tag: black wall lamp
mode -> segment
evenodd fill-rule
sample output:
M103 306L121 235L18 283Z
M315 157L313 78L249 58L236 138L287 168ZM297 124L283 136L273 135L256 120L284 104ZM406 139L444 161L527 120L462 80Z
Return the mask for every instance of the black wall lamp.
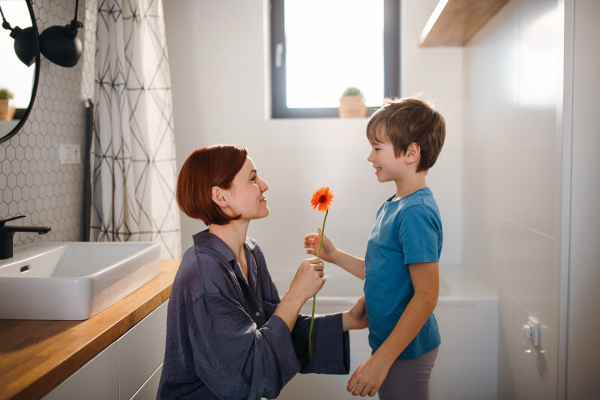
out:
M0 12L3 21L2 26L5 29L10 31L10 36L15 40L14 45L15 52L20 61L24 63L25 65L30 66L34 63L36 54L35 35L33 27L29 27L22 29L16 25L13 29L10 24L6 19L0 6Z
M75 15L71 23L65 26L61 26L57 25L49 27L42 32L39 37L40 45L40 51L47 59L56 64L65 67L72 67L76 65L82 53L82 43L79 37L77 36L79 28L83 27L82 23L77 21L78 7L79 0L76 0Z
M79 0L76 0L75 15L71 23L65 26L54 25L44 30L39 36L40 51L48 60L58 65L65 67L72 67L76 65L82 53L82 43L78 35L78 29L83 27L82 23L77 21L78 7ZM11 31L10 36L15 39L14 47L18 58L27 66L31 66L35 60L36 49L35 42L35 34L32 27L22 29L17 26L13 28L10 26L0 7L0 11L3 20L2 27Z

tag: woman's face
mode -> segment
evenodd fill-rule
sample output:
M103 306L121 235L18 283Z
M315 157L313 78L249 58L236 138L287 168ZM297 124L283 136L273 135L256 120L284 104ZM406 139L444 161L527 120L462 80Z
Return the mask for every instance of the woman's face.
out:
M269 188L268 184L258 176L256 167L250 157L247 157L246 161L241 169L234 178L230 191L229 208L233 215L241 215L241 219L247 220L265 218L269 213L266 198L264 194Z

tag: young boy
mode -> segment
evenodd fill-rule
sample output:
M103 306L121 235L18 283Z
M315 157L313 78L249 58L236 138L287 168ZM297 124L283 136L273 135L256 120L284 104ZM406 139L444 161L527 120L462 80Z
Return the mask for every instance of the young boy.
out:
M356 396L373 396L379 391L380 400L408 398L413 399L428 399L430 374L441 342L437 324L433 311L437 303L439 286L438 263L442 248L443 236L439 210L425 179L427 172L435 163L445 140L445 122L443 117L423 101L415 98L406 98L398 100L390 100L372 115L367 126L367 134L372 150L367 159L373 166L379 182L395 181L396 193L384 202L377 213L376 220L369 237L365 260L339 250L328 237L324 235L320 258L337 265L365 281L364 288L369 327L369 342L373 351L372 356L359 366L349 381L347 390ZM316 254L319 245L320 231L316 234L309 234L304 238L308 254Z

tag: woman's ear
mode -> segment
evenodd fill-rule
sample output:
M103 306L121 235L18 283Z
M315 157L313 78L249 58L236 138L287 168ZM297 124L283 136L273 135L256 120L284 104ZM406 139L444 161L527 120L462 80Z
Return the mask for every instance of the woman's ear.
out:
M217 186L213 186L211 192L212 201L221 207L225 208L225 207L229 206L228 201L227 203L226 191Z
M408 146L408 147L405 154L406 154L406 159L407 163L411 164L416 162L419 161L420 157L420 147L417 143L413 142Z

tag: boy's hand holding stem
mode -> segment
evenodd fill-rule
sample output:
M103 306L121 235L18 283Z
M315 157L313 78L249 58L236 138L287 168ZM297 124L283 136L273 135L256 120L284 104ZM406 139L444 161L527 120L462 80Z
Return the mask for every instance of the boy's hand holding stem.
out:
M335 264L339 266L360 279L364 280L364 259L359 258L338 249L326 235L323 235L323 242L321 246L320 258L325 261ZM318 228L318 233L311 233L305 236L304 243L304 247L307 249L305 253L316 255L319 247L321 235L321 228Z
M323 260L340 266L359 278L364 279L364 261L347 253L340 251L326 235L323 235L323 242L321 246L319 258ZM343 330L346 331L352 329L365 329L368 325L364 297L361 297L351 309L342 313L343 321ZM320 243L322 231L319 226L317 233L312 233L305 236L304 245L308 254L316 255L318 251Z

